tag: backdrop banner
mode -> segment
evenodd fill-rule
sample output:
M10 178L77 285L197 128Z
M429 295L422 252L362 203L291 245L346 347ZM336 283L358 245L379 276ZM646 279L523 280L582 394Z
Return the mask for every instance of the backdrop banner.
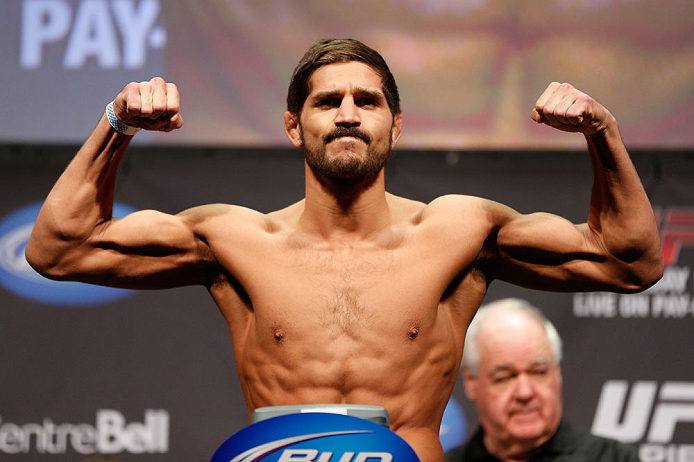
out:
M73 146L33 146L0 148L0 355L5 366L0 378L0 459L18 461L86 461L91 460L136 461L208 460L225 440L248 424L248 414L236 373L230 337L225 322L204 288L194 287L157 291L120 291L67 283L51 283L33 273L22 256L38 207L77 148ZM634 151L633 157L657 213L667 266L662 281L641 294L588 293L568 294L528 290L493 281L486 301L512 296L525 298L543 310L564 338L564 395L566 416L581 426L637 446L644 461L685 462L694 458L694 349L691 342L694 325L694 191L694 153L685 152ZM303 164L300 152L287 149L195 149L135 146L125 156L118 177L116 214L148 208L173 213L204 203L233 203L268 212L303 198ZM501 202L523 213L542 211L557 213L574 222L586 221L592 176L588 154L579 151L509 152L409 151L396 151L386 171L388 191L425 202L447 193L478 195ZM459 380L453 392L455 416L442 427L442 441L458 441L474 431L478 421Z

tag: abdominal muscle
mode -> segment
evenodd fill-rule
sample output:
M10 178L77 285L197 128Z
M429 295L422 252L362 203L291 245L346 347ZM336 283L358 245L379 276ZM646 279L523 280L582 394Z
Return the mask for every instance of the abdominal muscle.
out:
M250 414L256 407L299 404L359 404L384 406L388 411L392 430L410 444L421 460L432 461L442 460L443 454L438 436L441 418L455 381L459 360L454 341L449 336L452 331L434 322L411 327L407 321L392 319L374 319L385 315L374 314L370 322L352 331L344 331L343 326L326 327L318 320L311 322L305 320L301 327L294 323L273 327L255 319L248 331L243 357L237 357L237 365Z

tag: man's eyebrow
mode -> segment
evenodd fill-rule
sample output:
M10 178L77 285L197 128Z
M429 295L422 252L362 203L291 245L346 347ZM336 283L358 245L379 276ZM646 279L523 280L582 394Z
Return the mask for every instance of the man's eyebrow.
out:
M315 100L319 100L332 98L341 96L343 92L338 90L326 90L328 91L323 91L315 93L311 98L311 99Z
M362 87L357 87L353 90L356 95L369 97L376 100L384 99L385 97L382 91L374 89Z
M490 372L490 376L498 372L505 372L515 370L510 364L504 364L499 364L494 366ZM545 357L540 357L535 360L530 364L530 368L542 365L546 365L550 363L549 359Z
M381 100L385 99L385 95L381 91L369 88L363 87L356 87L352 90L355 96L367 97L371 98L375 100ZM337 90L331 90L321 91L314 94L311 98L313 100L320 100L333 98L338 97L342 97L344 91L336 89Z
M506 364L498 364L500 365L495 365L492 369L491 368L490 375L492 375L498 372L505 372L513 369L510 365Z

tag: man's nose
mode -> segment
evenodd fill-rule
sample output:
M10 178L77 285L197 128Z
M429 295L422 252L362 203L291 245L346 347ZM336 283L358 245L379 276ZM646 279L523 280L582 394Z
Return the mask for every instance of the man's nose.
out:
M361 122L359 115L358 109L353 99L346 96L341 102L335 120L335 125L346 127L352 127L359 126Z
M517 378L514 389L514 397L517 399L526 401L532 399L535 393L532 382L529 377L525 374L520 374Z

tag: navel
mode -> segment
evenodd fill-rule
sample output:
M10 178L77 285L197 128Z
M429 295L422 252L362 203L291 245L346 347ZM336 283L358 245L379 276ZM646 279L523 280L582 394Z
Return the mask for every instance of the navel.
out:
M418 327L411 327L408 331L408 338L411 340L415 340L419 333L419 331Z
M279 343L283 340L284 334L283 330L281 328L277 327L278 328L275 328L273 332L273 336L276 342Z

